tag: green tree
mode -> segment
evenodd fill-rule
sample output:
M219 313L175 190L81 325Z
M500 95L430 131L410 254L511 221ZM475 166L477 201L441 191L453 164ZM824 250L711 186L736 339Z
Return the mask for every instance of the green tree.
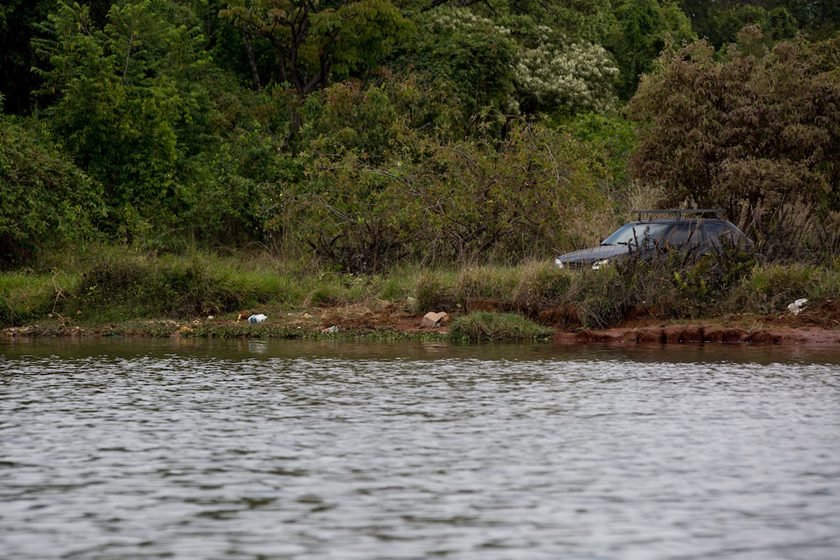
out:
M517 45L510 35L510 31L487 18L481 17L466 9L444 7L424 15L419 25L420 36L409 59L421 72L442 84L449 83L461 105L464 117L471 120L464 128L475 130L483 114L490 121L519 112L514 99L514 65L517 58Z
M445 97L430 107L429 101L441 93L409 79L366 86L356 83L335 84L309 99L307 124L301 132L305 147L297 158L305 172L296 182L288 182L283 197L289 199L277 228L292 234L327 261L347 270L360 271L378 270L404 258L433 262L517 261L528 255L546 255L561 247L589 241L598 234L592 230L609 211L601 187L606 175L604 167L592 158L589 147L561 131L513 120L505 142L492 138L468 139L446 138Z
M45 131L32 121L17 121L0 115L0 269L24 263L36 255L39 249L72 241L79 241L93 234L93 224L101 218L104 210L101 187L87 176L53 145Z
M530 18L521 17L505 21L510 25L518 44L514 73L517 95L524 113L547 112L573 114L583 111L605 111L615 103L614 85L619 73L609 53L601 45L585 42L571 42L562 35L548 27L534 24Z
M679 45L696 39L688 18L675 3L669 0L625 0L618 4L615 12L618 23L607 40L607 46L617 60L621 73L619 94L626 99L632 96L636 89L640 75L651 70L653 61L667 45Z
M0 90L6 95L5 110L10 113L19 114L28 113L31 108L31 92L40 85L36 76L29 71L35 59L30 44L36 32L36 25L45 18L55 0L9 0L0 5Z
M138 224L163 216L170 216L180 203L179 163L188 151L190 137L196 143L194 128L204 117L208 97L197 78L207 63L198 29L177 22L176 6L162 0L141 0L112 6L103 29L97 26L86 6L61 2L46 24L50 37L36 42L36 47L45 64L40 73L44 80L44 93L57 98L56 103L45 111L51 125L77 163L105 186L114 234L139 219Z
M827 39L840 28L840 5L834 0L717 0L713 3L706 0L679 0L684 12L690 17L694 29L700 37L709 39L716 48L735 40L735 35L745 24L760 24L767 35L774 40L791 37L789 24L795 22L798 27L814 40ZM788 21L783 25L786 30L784 35L778 35L773 31L778 29L779 16Z
M339 78L366 71L380 63L394 48L408 30L408 23L389 0L237 0L228 2L221 14L242 30L252 69L256 72L256 63L250 45L255 37L261 37L269 41L275 52L278 82L290 84L301 97L326 86L335 75Z

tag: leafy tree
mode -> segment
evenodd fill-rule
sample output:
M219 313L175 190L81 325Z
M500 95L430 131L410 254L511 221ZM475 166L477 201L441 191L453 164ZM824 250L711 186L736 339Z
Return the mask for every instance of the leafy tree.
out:
M30 93L38 87L38 78L29 71L34 59L30 43L35 33L35 26L46 17L48 10L54 5L54 0L9 0L0 5L0 89L6 96L5 110L11 113L20 114L30 112Z
M513 121L505 143L486 137L480 140L446 139L447 122L438 106L430 109L428 101L441 94L408 78L365 87L358 83L334 84L307 102L307 124L302 131L304 147L297 159L305 173L295 181L287 183L283 197L288 200L277 228L293 234L327 261L349 271L375 271L405 257L425 261L513 261L530 254L544 254L582 241L586 231L607 211L603 194L598 188L605 174L603 167L589 156L588 148L568 135L545 126Z
M615 23L615 19L609 0L569 0L561 2L546 2L538 0L508 0L504 2L494 2L494 6L499 4L501 13L519 16L526 16L553 30L574 43L591 43L598 44L602 43Z
M640 180L662 186L675 204L685 201L702 206L723 206L736 218L743 214L756 236L767 235L767 216L786 204L802 203L816 211L840 210L840 84L836 68L837 39L828 43L811 45L802 40L781 42L768 52L757 28L744 30L737 46L728 50L726 58L717 61L714 50L707 42L697 42L675 53L664 53L659 62L659 70L642 81L639 92L630 103L631 114L643 123L636 152L631 159L633 175Z
M0 269L21 264L32 258L39 249L69 241L78 241L92 234L94 223L103 216L102 188L87 176L53 145L47 134L32 121L19 122L0 115Z
M624 0L618 4L615 12L618 23L606 41L608 47L615 57L621 70L621 81L619 92L622 97L629 98L635 91L640 76L650 70L653 61L667 45L678 45L696 39L689 20L677 5L669 0Z
M596 163L603 170L595 174L600 180L600 190L611 200L617 204L625 203L630 185L630 177L628 171L628 162L636 142L635 124L618 114L581 113L561 124L562 129L570 134L577 140L585 145L585 150L593 162L593 167Z
M778 7L769 11L763 28L768 37L774 41L794 38L798 31L798 25L796 19L792 16L788 10L782 7Z
M535 25L526 17L508 21L515 26L519 41L514 76L521 107L527 114L541 111L573 114L582 111L605 111L615 103L613 88L618 72L612 59L602 46L584 42L570 42L548 27Z
M302 96L327 86L335 73L340 78L372 68L390 53L408 29L408 23L389 0L238 0L229 2L221 14L241 29L246 46L252 43L254 37L261 37L269 41L275 52L278 81L289 84ZM249 58L252 70L256 72L256 63L249 45Z
M466 9L445 7L425 14L420 23L420 34L412 61L420 71L441 83L450 83L461 105L463 115L468 118L486 114L497 115L514 114L518 111L514 97L514 65L517 54L517 45L506 28L496 25L492 20L477 15Z
M105 186L114 233L134 220L172 214L179 204L179 161L186 151L191 131L203 118L207 95L196 78L208 62L202 48L202 38L196 29L175 23L174 6L162 0L140 0L111 7L104 29L97 27L87 7L61 2L47 22L50 38L36 41L36 49L47 63L40 73L44 80L44 92L57 97L57 102L45 111L50 123L78 164Z
M708 38L716 48L735 40L737 32L746 25L753 24L760 25L768 37L775 40L792 37L790 24L795 23L797 27L816 40L828 38L840 28L840 5L834 0L717 0L713 3L706 0L679 0L684 12L690 17L694 29L700 37ZM786 20L783 24L784 34L776 34L779 29L779 18Z

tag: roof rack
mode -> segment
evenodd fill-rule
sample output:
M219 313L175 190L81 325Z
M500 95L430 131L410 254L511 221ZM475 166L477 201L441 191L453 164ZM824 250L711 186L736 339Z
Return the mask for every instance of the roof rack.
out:
M634 209L629 212L632 214L638 214L638 220L641 221L642 215L674 215L679 219L686 215L700 215L701 217L708 214L717 219L723 218L724 210L719 208L717 209L670 209L650 210Z

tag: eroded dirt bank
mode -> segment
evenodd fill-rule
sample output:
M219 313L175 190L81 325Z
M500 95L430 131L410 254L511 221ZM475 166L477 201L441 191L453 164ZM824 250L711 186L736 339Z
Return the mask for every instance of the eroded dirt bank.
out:
M760 327L752 329L711 324L702 325L692 324L677 324L660 327L623 327L601 330L587 330L575 332L558 332L553 339L555 343L562 344L604 343L620 345L649 344L703 344L708 343L729 344L777 345L840 346L840 330L835 330L816 327Z

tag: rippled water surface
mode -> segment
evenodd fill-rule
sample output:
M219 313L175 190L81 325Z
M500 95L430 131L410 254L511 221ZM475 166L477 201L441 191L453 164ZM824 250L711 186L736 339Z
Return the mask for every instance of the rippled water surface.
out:
M719 351L706 347L625 351L539 347L469 347L282 343L62 342L0 343L0 557L14 559L69 558L449 558L482 559L635 558L838 559L840 550L840 353L811 354L765 349Z

